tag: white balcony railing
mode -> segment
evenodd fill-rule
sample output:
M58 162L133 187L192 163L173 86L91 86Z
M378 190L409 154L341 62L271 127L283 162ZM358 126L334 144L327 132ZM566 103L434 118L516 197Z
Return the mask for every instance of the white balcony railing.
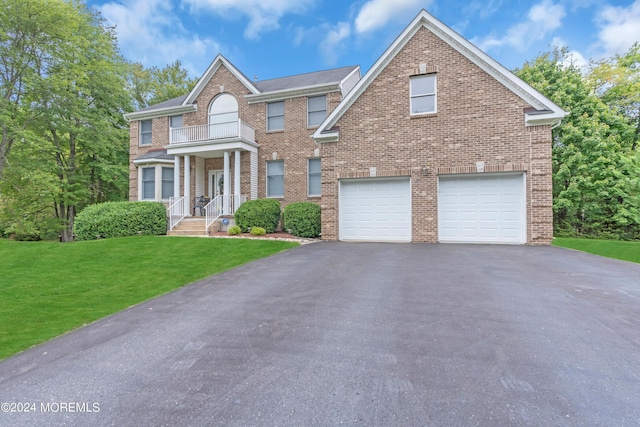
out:
M215 124L211 124L174 128L170 128L170 145L182 144L195 142L233 138L241 138L255 143L255 129L240 120L236 121Z

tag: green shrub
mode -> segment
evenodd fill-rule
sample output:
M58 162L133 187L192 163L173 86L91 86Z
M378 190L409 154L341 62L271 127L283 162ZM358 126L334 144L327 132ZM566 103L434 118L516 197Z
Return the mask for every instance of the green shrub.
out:
M235 225L230 227L229 227L227 231L229 235L237 235L241 233L241 230L239 226Z
M167 225L166 208L161 202L108 202L88 206L79 213L75 219L74 230L77 240L92 240L96 239L140 235L162 235L166 234Z
M284 229L289 231L293 235L307 238L320 236L321 232L321 209L319 205L311 202L300 202L293 203L285 207L283 215Z
M255 236L261 236L266 234L266 230L264 228L260 227L251 227L251 229L250 233Z
M250 227L259 227L264 228L267 233L273 233L277 227L281 216L281 212L280 203L274 199L258 199L245 202L235 211L235 223L241 228L242 232L247 232Z

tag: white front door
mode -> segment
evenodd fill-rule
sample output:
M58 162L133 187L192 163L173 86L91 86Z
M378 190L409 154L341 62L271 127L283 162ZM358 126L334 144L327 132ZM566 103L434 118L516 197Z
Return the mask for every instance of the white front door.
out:
M222 194L223 194L223 182L224 172L221 170L210 170L208 173L209 177L208 180L208 198L212 199Z

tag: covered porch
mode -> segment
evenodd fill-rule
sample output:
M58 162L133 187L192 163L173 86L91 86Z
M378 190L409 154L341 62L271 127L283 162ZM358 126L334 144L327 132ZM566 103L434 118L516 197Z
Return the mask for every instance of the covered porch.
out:
M257 163L259 146L255 141L255 131L249 126L239 120L234 122L211 125L170 128L170 144L165 147L167 154L174 157L174 191L168 207L169 230L173 230L177 225L187 217L199 215L205 219L204 227L205 231L220 217L231 217L239 206L247 200L257 198L258 167Z

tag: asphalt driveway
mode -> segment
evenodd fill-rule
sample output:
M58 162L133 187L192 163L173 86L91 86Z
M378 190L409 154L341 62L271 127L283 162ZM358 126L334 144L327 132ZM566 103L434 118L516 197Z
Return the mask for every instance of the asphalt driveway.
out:
M553 247L463 245L353 244L323 242L302 247L220 274L100 321L0 362L0 425L232 425L236 426L381 425L424 426L499 425L640 425L640 266Z

